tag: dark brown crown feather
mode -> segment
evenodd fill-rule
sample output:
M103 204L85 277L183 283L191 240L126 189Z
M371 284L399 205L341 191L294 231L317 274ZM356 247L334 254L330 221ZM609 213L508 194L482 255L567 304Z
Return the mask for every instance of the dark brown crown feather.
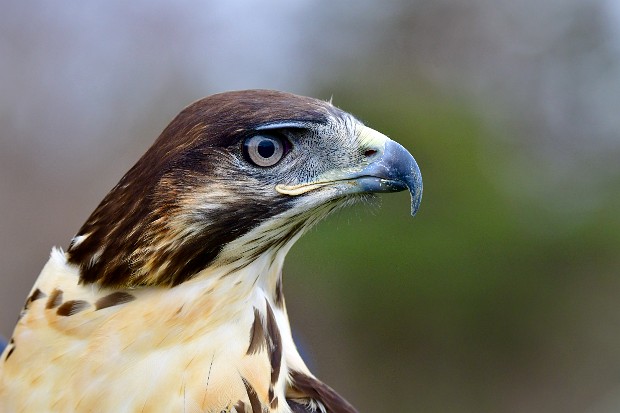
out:
M250 90L217 94L200 100L185 108L164 130L154 144L107 195L79 231L66 252L70 263L80 266L82 283L98 283L103 286L124 287L153 284L173 286L187 280L210 264L226 244L257 226L262 220L287 209L288 198L276 194L271 198L254 199L252 188L256 183L251 177L235 176L232 170L235 159L232 154L240 147L240 140L260 126L272 123L295 122L325 123L330 116L339 116L343 113L326 102L281 92L264 90ZM220 190L224 188L236 196L221 200L227 204L215 222L211 222L207 231L199 210L185 223L196 230L188 236L180 227L175 230L184 237L177 238L171 232L171 226L194 194L208 195L211 188ZM155 252L148 250L165 244L167 237L175 242L175 248L161 248ZM222 173L222 165L229 167L226 173ZM150 277L146 268L158 275Z

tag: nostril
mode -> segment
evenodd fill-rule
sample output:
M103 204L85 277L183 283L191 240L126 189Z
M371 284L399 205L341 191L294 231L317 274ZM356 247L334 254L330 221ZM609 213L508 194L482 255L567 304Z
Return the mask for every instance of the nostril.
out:
M369 157L371 157L377 153L377 151L372 149L371 149L364 151L364 156Z

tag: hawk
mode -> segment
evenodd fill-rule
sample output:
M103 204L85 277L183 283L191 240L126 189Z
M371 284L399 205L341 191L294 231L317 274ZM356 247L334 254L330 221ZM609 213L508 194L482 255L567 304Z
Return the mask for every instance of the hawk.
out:
M422 192L421 174L414 158L400 145L327 102L277 91L249 90L212 95L188 106L167 126L157 140L102 201L64 251L55 248L29 294L10 342L0 358L0 412L224 412L247 413L356 412L355 408L309 371L294 344L282 292L282 266L288 250L305 231L337 209L381 192L411 191L413 215L419 206Z

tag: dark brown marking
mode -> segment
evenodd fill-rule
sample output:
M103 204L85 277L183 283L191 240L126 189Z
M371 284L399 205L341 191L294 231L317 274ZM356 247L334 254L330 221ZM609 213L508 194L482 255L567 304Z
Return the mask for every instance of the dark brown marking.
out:
M293 413L316 413L316 410L312 408L307 404L298 403L298 402L291 400L286 399L287 403L292 412Z
M255 318L250 331L250 343L247 350L246 355L255 354L265 348L266 343L265 330L258 309L254 308L254 314Z
M96 301L95 306L96 310L99 310L133 301L136 297L128 293L124 292L115 292L101 298Z
M18 317L18 321L24 316L29 308L30 305L33 301L46 297L47 295L37 288L36 288L31 295L27 298L23 308Z
M63 291L59 289L54 289L50 295L46 304L46 309L52 309L58 307L62 302L63 295Z
M82 300L71 300L62 304L57 310L57 314L61 316L70 316L82 311L91 306L89 302Z
M278 405L278 397L273 397L270 402L270 405L271 409L277 409Z
M48 296L39 289L37 287L33 292L28 299L28 301L29 303L37 300L43 298L47 297Z
M279 308L283 308L283 301L282 280L282 274L280 273L276 282L275 293L274 304Z
M236 412L237 413L246 413L245 403L243 401L239 400L235 405L234 408Z
M282 342L281 337L273 311L268 301L266 301L267 317L266 321L267 325L268 346L270 355L270 361L272 369L271 376L271 381L272 385L276 383L279 377L281 367L282 355Z
M8 351L5 358L5 362L7 361L14 351L16 347L14 346L12 346Z
M339 395L330 387L317 379L309 376L297 371L292 370L290 373L291 385L294 390L303 394L324 404L327 409L330 413L359 413L352 405ZM288 401L290 407L292 401ZM305 410L297 410L304 413ZM297 412L296 409L292 411Z
M244 378L242 378L244 384L246 389L246 392L248 396L252 410L252 413L261 413L262 411L261 403L255 390L251 384Z

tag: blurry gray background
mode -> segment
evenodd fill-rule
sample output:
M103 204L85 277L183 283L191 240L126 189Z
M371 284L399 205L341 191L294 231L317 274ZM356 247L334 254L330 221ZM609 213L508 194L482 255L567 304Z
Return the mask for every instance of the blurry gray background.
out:
M411 149L424 174L425 192L419 216L409 218L407 194L383 196L381 208L356 207L337 214L301 240L289 256L285 270L285 290L294 328L316 374L366 412L619 412L620 402L620 2L612 0L471 0L247 2L133 1L56 2L4 0L0 17L0 334L9 337L23 301L54 245L65 247L90 212L184 106L203 96L231 89L272 88L328 99Z

